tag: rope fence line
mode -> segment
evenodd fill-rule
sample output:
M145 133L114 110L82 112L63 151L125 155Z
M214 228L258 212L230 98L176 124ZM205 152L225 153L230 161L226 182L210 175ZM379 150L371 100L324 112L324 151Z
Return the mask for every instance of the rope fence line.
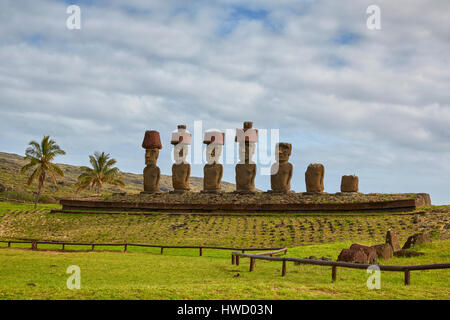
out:
M193 246L171 245L157 245L147 244L125 243L85 243L54 241L26 240L0 240L0 243L7 243L9 249L11 246L11 244L31 244L31 250L38 250L38 244L57 245L62 245L62 251L64 251L66 246L70 245L75 246L91 246L91 251L95 251L95 246L123 246L124 248L123 252L127 252L129 246L137 247L141 247L160 248L163 255L165 249L199 249L199 256L203 256L203 249L218 250L230 250L228 251L238 250L244 253L247 251L254 251L277 250L288 250L285 248L247 248L225 247L203 246Z
M286 266L287 262L296 262L302 264L306 264L324 266L332 266L332 281L335 282L337 278L337 267L360 269L367 269L371 264L361 264L344 262L334 261L330 261L307 259L284 257L265 256L260 254L249 254L236 252L232 252L232 264L239 265L239 257L250 258L250 265L249 270L250 272L254 271L256 260L281 261L282 263L282 276L285 276L287 272L287 268ZM381 271L404 272L404 285L410 285L410 271L444 269L450 269L450 263L443 263L441 264L435 264L417 265L407 266L385 265L377 265Z

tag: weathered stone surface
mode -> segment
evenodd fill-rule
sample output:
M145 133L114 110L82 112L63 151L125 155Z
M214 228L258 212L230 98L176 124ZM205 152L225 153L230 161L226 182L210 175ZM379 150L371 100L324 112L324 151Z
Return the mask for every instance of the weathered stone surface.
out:
M144 179L144 192L147 193L156 193L160 192L160 168L155 165L147 165L144 169L143 173Z
M350 246L350 250L363 250L367 257L367 261L370 263L372 263L376 261L377 257L377 251L373 248L371 247L358 244L355 243Z
M221 189L221 181L223 174L223 168L222 164L216 163L212 164L205 164L204 168L203 191L210 192L219 192Z
M394 252L400 250L400 248L397 231L393 229L391 229L387 231L386 236L386 243L391 245L393 249Z
M425 253L421 252L414 251L403 249L400 250L395 252L394 251L394 256L399 257L415 257L425 255Z
M353 175L343 175L341 181L341 188L340 186L341 192L358 192L359 188L359 179L357 176Z
M236 178L236 192L255 192L255 185L254 183L256 175L257 167L256 169L256 164L240 164L238 163L235 168Z
M172 169L172 181L173 187L175 192L180 192L189 191L190 189L190 171L191 171L189 163L182 163L178 164L173 164Z
M393 249L391 245L387 243L383 244L380 244L372 246L376 251L377 253L377 257L386 260L392 258L393 254Z
M236 129L236 134L235 141L238 142L239 150L239 164L252 164L254 163L252 159L255 150L258 137L258 130L254 129L252 122L248 121L249 122L244 122L243 129Z
M419 233L409 237L403 246L402 249L409 249L414 247L414 246L429 242L432 242L428 233Z
M154 149L152 148L162 149L162 143L161 145L160 135L158 131L150 130L152 131L146 131L145 134L144 139L142 143L142 147L145 149Z
M307 169L305 173L305 177L306 189L307 192L323 192L324 188L324 182L323 184L324 176L324 166L321 164L310 164Z
M422 206L426 206L431 205L431 199L429 194L425 193L418 193L418 198L417 196L416 202L418 207Z
M290 183L293 173L293 165L288 162L290 155L291 155L292 145L288 143L279 143L276 145L277 155L277 162L272 165L271 170L271 188L273 192L286 192L290 190Z
M337 261L347 262L356 263L364 263L364 264L368 263L368 258L367 256L362 249L343 249L339 255Z

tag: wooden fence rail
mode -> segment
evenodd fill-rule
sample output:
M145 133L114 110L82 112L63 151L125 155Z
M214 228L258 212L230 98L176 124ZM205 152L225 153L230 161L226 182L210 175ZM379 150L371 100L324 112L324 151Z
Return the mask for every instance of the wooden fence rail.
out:
M253 251L276 250L288 250L285 248L247 248L225 247L203 246L193 246L171 245L155 245L149 244L127 243L85 243L53 241L27 240L0 240L0 243L7 243L9 248L13 244L31 244L31 250L37 250L39 244L56 245L61 245L63 252L66 248L65 247L69 245L76 246L90 246L92 251L95 250L95 246L123 246L125 253L130 246L138 247L142 247L161 248L161 253L162 255L165 249L199 249L199 255L202 256L203 254L203 249L220 250L228 250L232 251L237 250L241 251L243 254L246 251Z
M285 257L264 256L259 254L249 254L236 252L232 252L232 264L239 265L239 257L250 258L250 264L249 271L254 271L256 260L281 261L282 263L282 276L286 276L286 262L296 262L302 264L307 264L325 266L332 266L332 282L336 281L337 277L337 267L360 269L367 269L371 264L361 264L333 261L316 260ZM450 263L443 263L441 264L435 264L417 265L407 266L385 265L376 265L381 271L404 272L404 281L405 285L410 285L410 272L420 270L446 269L450 269Z

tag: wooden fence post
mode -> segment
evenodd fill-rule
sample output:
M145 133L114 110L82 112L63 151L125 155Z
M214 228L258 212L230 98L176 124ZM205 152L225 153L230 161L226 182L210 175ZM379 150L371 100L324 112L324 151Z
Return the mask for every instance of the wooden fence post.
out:
M95 245L93 243L92 246L91 250L94 251Z
M8 244L8 248L12 247L11 246L11 242L9 240Z
M199 251L199 256L202 256L202 249L200 246Z
M337 266L332 266L332 281L335 282L337 277Z
M405 270L404 275L404 281L405 285L410 285L410 270Z
M249 270L250 272L254 271L255 262L255 258L250 258L250 270Z
M240 256L238 255L236 255L236 266L239 266L240 262Z
M125 244L124 247L124 252L127 252L127 244Z
M284 277L286 274L286 262L287 261L283 260L282 269L282 276Z
M164 251L164 247L161 247L161 253L162 255Z
M235 263L235 256L233 253L231 256L232 260L231 258L232 264L233 266Z
M63 242L62 247L62 251L66 250L65 249L65 244Z
M37 250L38 249L37 246L37 242L36 241L32 241L32 245L31 249L33 250Z

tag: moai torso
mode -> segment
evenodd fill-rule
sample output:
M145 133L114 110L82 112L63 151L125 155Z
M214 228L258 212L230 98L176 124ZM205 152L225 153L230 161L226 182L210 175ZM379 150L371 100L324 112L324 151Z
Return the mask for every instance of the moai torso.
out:
M178 164L173 164L172 169L172 181L173 187L175 191L186 191L190 190L190 164L188 163L182 163Z
M219 191L221 188L221 181L223 174L223 168L222 164L216 164L218 163L214 164L206 164L204 167L204 177L203 184L204 182L203 189L205 191Z
M253 124L252 122L244 122L244 129L236 129L236 136L235 141L239 143L239 161L235 168L236 178L236 192L254 192L255 188L254 184L257 170L256 165L252 159L255 149L257 140L258 132L257 130L252 128Z
M144 177L144 192L160 192L160 168L154 165L147 165L144 169L143 173Z
M291 163L287 162L283 163L276 163L272 165L272 171L276 171L276 173L272 175L271 176L271 187L272 191L277 191L282 192L291 190L290 189L290 183L292 176L293 171L293 167Z

